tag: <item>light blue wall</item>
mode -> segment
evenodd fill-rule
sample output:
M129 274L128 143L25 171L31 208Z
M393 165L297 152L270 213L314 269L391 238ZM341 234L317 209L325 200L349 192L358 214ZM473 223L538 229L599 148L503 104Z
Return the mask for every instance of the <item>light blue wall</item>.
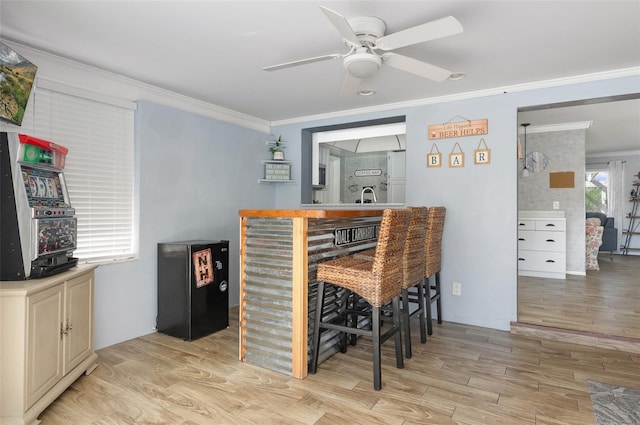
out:
M445 320L506 330L517 317L517 263L516 259L517 177L517 108L528 106L630 93L640 92L640 77L622 78L490 96L480 98L358 115L273 127L272 133L282 135L289 143L287 157L297 163L293 173L300 172L300 129L406 114L407 121L407 205L443 205L448 209L444 234L442 275L444 314ZM491 151L491 165L473 165L473 150L478 148L479 136L443 140L436 142L443 155L443 167L438 169L426 169L426 155L433 145L427 138L428 125L446 122L457 116L473 119L488 118L490 133L483 138ZM299 206L300 194L299 184L277 187L277 208L295 208ZM448 156L455 142L459 142L465 154L465 168L451 170L447 165ZM462 282L462 296L451 296L452 281Z
M138 158L139 204L139 259L131 262L100 266L96 273L95 302L95 346L99 348L152 332L156 321L157 243L193 239L226 239L230 241L230 298L232 306L238 304L239 260L239 223L238 210L245 208L273 208L275 190L272 185L257 184L257 180L262 177L260 161L267 157L268 152L265 146L266 134L148 102L139 102L136 114L136 149Z
M517 280L516 247L517 174L516 157L517 107L636 92L640 92L640 77L624 78L466 100L273 127L272 134L281 135L288 144L286 155L293 163L292 177L300 182L300 132L303 128L403 115L407 116L407 205L444 205L448 209L443 246L443 299L445 320L508 330L510 321L516 320ZM239 250L239 208L300 208L300 184L265 185L256 183L262 175L261 160L267 157L264 134L178 110L141 101L137 113L136 140L139 160L140 242L140 257L137 261L99 267L96 276L95 311L95 346L99 348L152 332L156 316L156 246L157 242L198 238L230 239L231 305L238 304ZM458 115L472 119L488 118L489 134L484 138L492 154L491 165L473 166L473 151L480 141L477 137L444 140L437 142L445 163L441 169L426 169L425 162L432 143L427 140L427 126L448 121ZM466 154L466 166L461 169L448 169L446 159L457 140ZM462 297L451 296L452 281L462 282Z

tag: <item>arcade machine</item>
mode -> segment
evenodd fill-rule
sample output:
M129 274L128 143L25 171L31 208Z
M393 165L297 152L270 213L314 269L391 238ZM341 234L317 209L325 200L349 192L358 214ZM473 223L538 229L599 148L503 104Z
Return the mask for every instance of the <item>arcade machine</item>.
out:
M19 280L49 276L69 269L77 264L77 258L73 258L73 251L76 247L77 235L77 218L70 202L63 171L68 149L52 142L21 134L6 132L0 132L0 281Z

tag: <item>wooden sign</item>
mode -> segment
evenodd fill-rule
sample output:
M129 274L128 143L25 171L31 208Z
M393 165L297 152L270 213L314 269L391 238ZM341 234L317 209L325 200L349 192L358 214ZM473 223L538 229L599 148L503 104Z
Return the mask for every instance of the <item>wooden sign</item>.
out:
M488 147L483 139L481 139L477 149L474 152L474 164L479 165L490 164L491 160L491 151ZM484 144L484 150L482 147Z
M430 168L436 168L441 167L442 156L436 144L434 143L431 150L427 155L427 167Z
M481 119L477 120L469 120L454 122L450 122L442 124L437 124L428 126L428 139L432 140L465 137L470 136L480 136L488 134L488 119Z
M212 283L214 280L214 273L212 261L212 253L210 248L204 249L206 250L197 251L192 254L193 259L194 275L196 282L196 287L199 288Z
M451 153L449 155L449 168L460 168L464 167L464 153L461 148L459 144L456 142L453 148ZM456 147L460 150L456 153Z

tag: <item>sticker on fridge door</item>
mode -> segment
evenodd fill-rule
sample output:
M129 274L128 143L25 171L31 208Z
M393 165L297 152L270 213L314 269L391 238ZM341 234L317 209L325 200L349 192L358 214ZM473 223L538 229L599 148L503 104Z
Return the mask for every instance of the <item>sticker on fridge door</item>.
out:
M193 252L193 262L195 274L196 287L199 288L212 283L214 279L211 248Z

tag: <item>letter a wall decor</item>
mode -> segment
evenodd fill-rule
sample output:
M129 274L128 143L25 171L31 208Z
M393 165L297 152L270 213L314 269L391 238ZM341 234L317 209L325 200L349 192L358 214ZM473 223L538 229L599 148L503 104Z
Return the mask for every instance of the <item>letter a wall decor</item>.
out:
M464 153L461 148L458 142L456 142L452 150L452 151L449 155L449 168L460 168L464 167ZM455 151L457 147L458 151Z

